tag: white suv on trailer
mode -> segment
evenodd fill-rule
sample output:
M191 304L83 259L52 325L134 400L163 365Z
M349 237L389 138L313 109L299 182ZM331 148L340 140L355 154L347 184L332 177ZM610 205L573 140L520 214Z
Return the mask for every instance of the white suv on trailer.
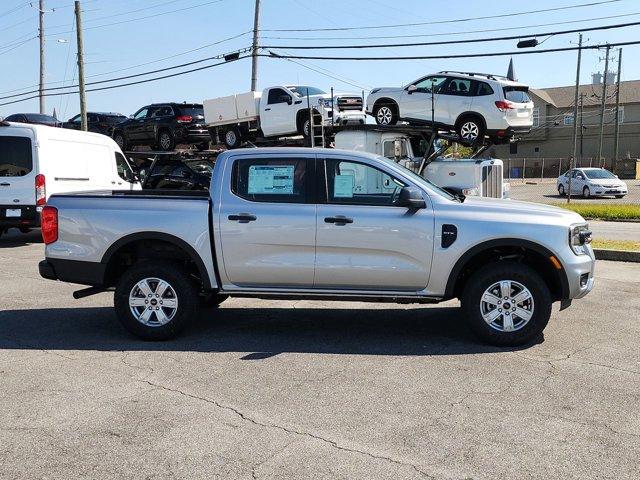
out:
M444 71L423 77L402 88L374 88L367 97L366 112L374 117L377 124L392 125L400 121L405 121L411 124L431 124L433 118L436 128L455 130L458 135L472 141L481 139L488 135L494 139L505 140L517 134L529 133L533 124L533 103L528 94L529 87L502 77L489 74Z

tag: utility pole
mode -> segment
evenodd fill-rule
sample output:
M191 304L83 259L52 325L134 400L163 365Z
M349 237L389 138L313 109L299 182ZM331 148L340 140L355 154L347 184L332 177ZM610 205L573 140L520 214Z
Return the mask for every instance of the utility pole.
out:
M615 129L614 136L614 155L612 169L616 168L619 155L619 123L620 119L619 117L620 99L621 75L622 47L618 51L618 64L616 84L617 84L616 89Z
M253 31L252 56L252 64L251 87L251 91L256 91L257 87L258 65L258 53L259 31L260 7L260 0L255 0L254 26Z
M41 114L45 114L45 99L44 95L45 71L45 47L44 24L45 7L44 0L39 0L39 30L38 37L39 35L40 58L40 68L39 91L39 108Z
M583 113L585 93L580 93L580 142L579 157L582 163L584 157L583 153L583 149L584 125L584 113Z
M603 83L601 103L600 122L599 146L598 151L598 163L600 166L602 159L603 142L604 130L604 119L606 100L606 91L607 83L608 67L610 48L608 43L606 47L605 63L603 79Z
M80 105L81 117L81 128L83 131L87 131L87 120L86 97L85 86L84 69L83 46L82 26L81 17L81 9L79 0L75 0L75 14L76 22L77 44L77 58L79 87Z
M581 55L582 41L582 34L579 34L579 40L577 64L575 94L574 98L573 135L573 151L569 163L569 177L568 182L567 203L570 203L571 198L572 176L573 165L575 161L577 153L577 130L578 124L577 120L580 79Z

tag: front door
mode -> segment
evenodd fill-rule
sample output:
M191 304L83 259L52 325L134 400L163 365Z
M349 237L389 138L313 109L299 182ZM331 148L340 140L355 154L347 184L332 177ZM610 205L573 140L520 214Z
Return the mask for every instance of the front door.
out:
M446 102L442 101L442 96L439 92L448 77L442 76L431 76L420 80L414 84L416 89L411 91L407 87L403 92L400 101L400 117L408 119L414 119L429 122L432 120L432 101L433 99L434 117L436 123L446 123L448 116L446 110Z
M134 114L133 119L129 120L125 125L126 133L129 141L138 142L143 140L145 135L145 121L147 117L149 109L146 106Z
M292 118L293 116L292 112L293 110L291 105L293 100L292 96L286 91L280 88L273 88L268 91L267 103L264 107L263 113L261 119L261 126L265 136L271 136L282 135L292 133L295 129L295 122ZM261 99L263 102L265 99Z
M429 278L434 237L434 224L433 211L426 196L427 208L412 210L394 205L401 188L408 185L387 172L361 162L344 159L327 159L317 165L326 173L320 177L323 184L318 190L323 193L327 203L318 205L315 288L399 291L418 291L426 288Z
M316 210L312 193L315 162L313 155L264 154L259 156L241 155L226 164L222 185L228 185L221 194L218 218L222 251L218 253L223 261L226 278L222 279L225 289L272 287L309 288L313 286L315 254Z

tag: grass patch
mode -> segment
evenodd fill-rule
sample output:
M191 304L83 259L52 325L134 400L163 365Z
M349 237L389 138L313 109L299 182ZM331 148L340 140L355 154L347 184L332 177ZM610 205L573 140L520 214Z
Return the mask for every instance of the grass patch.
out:
M564 204L556 204L556 206L574 211L587 219L614 220L635 220L640 219L640 205L624 204Z
M592 243L592 247L598 249L622 250L625 251L640 251L640 241L609 240L594 239Z

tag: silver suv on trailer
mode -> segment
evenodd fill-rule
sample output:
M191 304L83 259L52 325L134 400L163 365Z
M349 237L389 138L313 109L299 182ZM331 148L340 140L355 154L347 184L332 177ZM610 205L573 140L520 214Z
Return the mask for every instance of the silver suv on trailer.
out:
M92 286L75 293L77 297L115 288L114 305L121 323L132 333L146 339L158 340L172 337L191 320L199 303L220 304L227 296L431 303L460 297L464 319L483 340L498 345L519 345L537 339L550 319L552 302L559 301L565 309L573 299L584 297L593 287L594 258L586 221L576 213L549 206L487 198L453 196L392 161L380 156L343 150L292 148L258 148L226 151L217 158L209 192L113 192L53 195L42 213L42 231L47 250L39 270L43 277Z
M374 88L366 99L366 112L372 115L379 125L392 125L400 121L405 121L411 124L431 124L433 119L436 127L453 130L463 138L472 141L481 139L486 135L498 139L508 139L517 134L529 133L533 124L533 103L528 94L528 86L512 81L500 76L488 74L444 71L420 78L404 87L398 88Z

